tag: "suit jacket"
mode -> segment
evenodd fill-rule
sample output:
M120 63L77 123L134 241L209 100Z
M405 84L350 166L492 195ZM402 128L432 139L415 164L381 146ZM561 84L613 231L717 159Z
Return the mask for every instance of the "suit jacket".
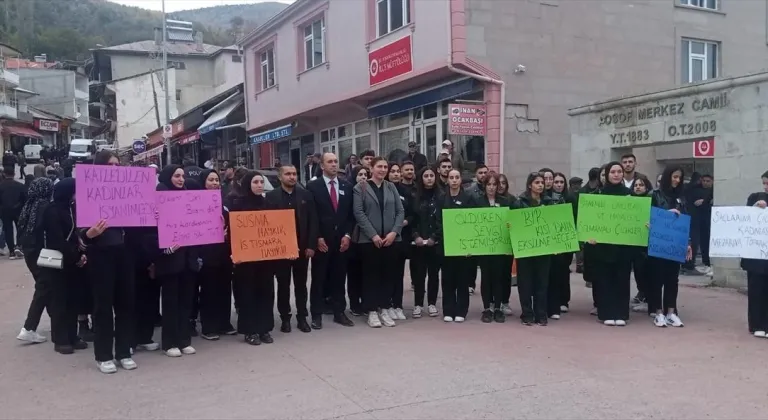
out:
M334 211L328 189L325 183L324 177L322 175L307 184L307 190L312 194L318 218L317 218L319 226L318 233L318 238L323 238L327 242L333 242L340 239L346 235L352 236L355 225L355 221L352 208L353 202L353 195L352 184L345 180L337 177L339 195L338 208Z
M373 188L367 183L360 183L354 187L354 214L360 229L359 243L371 243L373 237L378 235L383 239L388 233L393 232L397 233L396 241L401 241L401 233L403 226L404 210L400 195L395 185L385 180L382 186L384 190L384 210L382 215L379 200Z
M298 245L300 250L313 249L317 246L318 228L317 212L315 206L314 197L310 192L302 188L296 187L293 193L295 196L296 214L298 215L297 234ZM265 194L265 200L267 209L290 209L283 201L283 189L279 187Z
M313 178L320 178L322 175L322 170L320 164L314 164L310 172L310 166L306 163L303 168L304 168L304 172L303 177L305 181L305 186Z

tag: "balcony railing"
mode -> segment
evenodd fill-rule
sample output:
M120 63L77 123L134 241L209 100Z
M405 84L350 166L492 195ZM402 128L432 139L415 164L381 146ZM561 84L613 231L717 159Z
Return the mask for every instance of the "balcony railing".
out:
M0 66L0 84L10 87L14 88L19 86L20 79L18 74L8 69L2 68Z
M0 118L18 119L18 113L17 106L15 102L11 103L11 101L0 101Z

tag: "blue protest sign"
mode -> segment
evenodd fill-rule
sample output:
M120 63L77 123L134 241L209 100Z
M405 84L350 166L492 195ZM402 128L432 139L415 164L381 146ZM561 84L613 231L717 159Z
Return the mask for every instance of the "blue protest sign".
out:
M674 261L684 263L686 259L691 220L690 216L682 214L678 216L674 213L657 207L652 207L651 210L649 240L648 245L648 255L655 257Z

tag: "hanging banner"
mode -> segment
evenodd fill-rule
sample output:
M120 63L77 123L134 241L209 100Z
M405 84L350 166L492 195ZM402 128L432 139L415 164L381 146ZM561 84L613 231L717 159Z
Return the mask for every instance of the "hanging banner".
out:
M449 134L456 135L481 136L486 136L487 124L486 105L449 104L449 115L448 128Z

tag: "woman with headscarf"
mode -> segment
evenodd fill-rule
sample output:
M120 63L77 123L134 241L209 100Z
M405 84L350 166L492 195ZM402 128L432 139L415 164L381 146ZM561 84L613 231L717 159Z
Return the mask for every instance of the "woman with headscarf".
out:
M680 262L648 256L648 263L651 273L647 294L648 309L650 313L655 314L654 323L657 327L683 327L684 325L677 313L677 303ZM680 166L669 166L663 171L659 189L651 193L651 205L674 213L678 216L686 212L686 205L683 186L684 172ZM690 261L692 252L689 237L686 259Z
M232 280L231 276L232 268L230 244L228 239L224 243L203 245L199 247L199 254L202 262L199 275L200 285L199 297L201 328L201 338L208 340L218 340L221 334L232 335L237 334L231 323ZM211 169L202 171L200 177L200 184L207 190L219 190L221 185L218 171ZM223 207L223 218L227 221L229 211L227 207Z
M198 320L200 313L200 282L199 273L202 262L199 257L199 247L195 246L186 248L190 251L194 251L198 256L197 260L198 264L191 264L190 271L188 274L190 278L194 280L193 294L191 310L189 316L190 337L198 337L197 326ZM187 190L202 190L203 188L197 178L195 178L185 172L184 188Z
M246 343L252 345L269 344L275 342L270 333L274 327L275 283L271 261L251 262L244 262L234 261L234 281L237 286L240 306L237 327L238 333L244 334ZM248 212L266 210L266 205L264 195L264 176L255 171L250 171L241 180L241 195L235 198L230 209L230 219L238 218L238 212Z
M126 237L133 234L134 230L117 227L109 227L107 220L102 219L90 228L80 229L81 238L86 248L87 263L85 266L92 289L94 302L93 319L95 336L94 343L94 350L97 366L102 373L111 374L118 370L114 362L115 358L124 370L135 370L138 366L133 359L131 349L135 327L135 291L133 257L135 250L127 245ZM94 157L93 165L119 166L119 160L111 151L103 150Z
M569 311L569 303L571 298L570 279L570 265L573 259L573 252L552 255L548 288L547 305L547 311L550 318L555 320L560 319L561 315ZM562 204L573 203L573 198L569 192L568 187L568 180L565 174L556 171L553 178L553 187L550 195L554 204Z

